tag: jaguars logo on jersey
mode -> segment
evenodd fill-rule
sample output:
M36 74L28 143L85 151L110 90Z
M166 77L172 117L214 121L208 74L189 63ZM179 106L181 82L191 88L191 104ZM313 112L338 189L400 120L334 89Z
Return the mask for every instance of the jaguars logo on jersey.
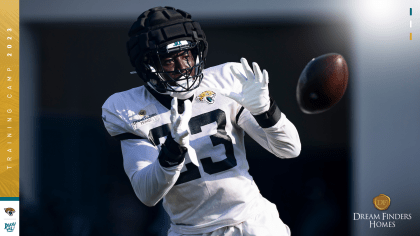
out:
M209 104L213 104L214 103L214 99L216 95L216 93L212 91L208 90L203 92L197 97L198 100L202 102L205 101Z
M4 208L5 212L10 216L14 216L12 215L16 212L14 208L8 207L10 208Z

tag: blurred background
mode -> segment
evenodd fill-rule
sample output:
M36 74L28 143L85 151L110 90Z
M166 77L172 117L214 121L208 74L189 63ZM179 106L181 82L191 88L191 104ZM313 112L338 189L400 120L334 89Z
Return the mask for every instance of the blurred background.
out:
M131 67L126 51L125 44L130 26L143 11L156 6L172 6L188 12L199 22L207 36L209 47L206 68L226 62L238 62L242 56L270 72L270 92L283 112L296 126L302 142L302 152L298 158L287 160L279 159L270 154L248 137L246 145L250 171L265 198L276 204L282 220L291 228L293 235L420 235L420 211L417 200L420 195L419 178L420 105L419 57L415 52L420 49L420 41L417 37L419 18L416 9L420 9L419 3L390 1L334 1L330 0L268 1L213 1L207 3L187 0L150 2L142 0L121 2L109 0L70 1L20 0L20 68L20 131L21 152L20 197L22 214L21 221L21 235L166 235L169 225L169 220L160 203L154 207L147 207L138 200L123 169L123 161L119 142L111 138L104 128L101 118L101 106L111 94L144 85L138 75L130 75ZM306 115L298 109L295 92L298 78L307 63L313 58L332 51L343 55L349 66L349 86L341 102L327 112L316 115ZM411 220L397 220L394 228L370 228L367 220L354 220L354 213L373 214L383 213L373 208L372 199L380 194L387 194L391 199L391 206L385 213L404 213L413 215ZM413 40L409 40L409 32L413 32ZM408 14L413 7L413 15Z

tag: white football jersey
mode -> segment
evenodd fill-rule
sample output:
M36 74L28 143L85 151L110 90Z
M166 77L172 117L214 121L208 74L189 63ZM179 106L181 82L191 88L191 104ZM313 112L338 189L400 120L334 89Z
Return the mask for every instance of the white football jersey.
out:
M294 126L282 112L272 127L262 129L250 112L233 100L218 93L218 89L230 89L240 94L242 85L231 73L230 66L234 66L243 73L242 65L238 63L227 63L204 70L202 84L194 92L192 103L192 115L188 124L190 131L190 145L196 151L200 166L195 166L190 160L187 153L185 161L175 167L163 168L157 158L167 135L171 133L170 110L171 97L159 94L149 87L143 86L112 95L102 107L103 113L102 117L106 128L110 134L120 140L124 161L124 168L139 199L148 206L154 206L163 198L163 205L171 220L171 230L183 234L193 234L210 232L218 228L239 223L258 213L264 201L253 179L248 172L249 167L246 159L244 141L244 131L268 151L281 158L289 158L297 156L300 151L300 139Z

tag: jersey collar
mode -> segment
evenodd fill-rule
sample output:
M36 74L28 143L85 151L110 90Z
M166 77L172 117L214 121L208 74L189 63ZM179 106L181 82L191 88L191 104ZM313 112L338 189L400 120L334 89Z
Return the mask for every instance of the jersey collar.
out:
M171 102L173 98L171 96L167 95L161 94L157 92L148 85L144 85L148 92L152 94L152 96L156 98L163 106L169 110L171 109ZM184 103L185 99L178 99L178 111L179 113L183 113L184 109ZM188 98L192 103L194 96L195 95L193 95L189 98Z

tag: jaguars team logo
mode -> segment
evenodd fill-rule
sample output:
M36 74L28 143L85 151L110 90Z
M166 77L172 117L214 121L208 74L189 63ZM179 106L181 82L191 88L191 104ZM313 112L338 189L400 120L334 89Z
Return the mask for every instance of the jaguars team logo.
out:
M200 101L203 102L204 102L204 101L208 103L209 104L213 104L214 102L214 101L216 94L215 92L208 90L203 92L196 98Z
M5 212L10 216L14 216L12 215L16 212L14 208L8 207L10 208L4 208Z

